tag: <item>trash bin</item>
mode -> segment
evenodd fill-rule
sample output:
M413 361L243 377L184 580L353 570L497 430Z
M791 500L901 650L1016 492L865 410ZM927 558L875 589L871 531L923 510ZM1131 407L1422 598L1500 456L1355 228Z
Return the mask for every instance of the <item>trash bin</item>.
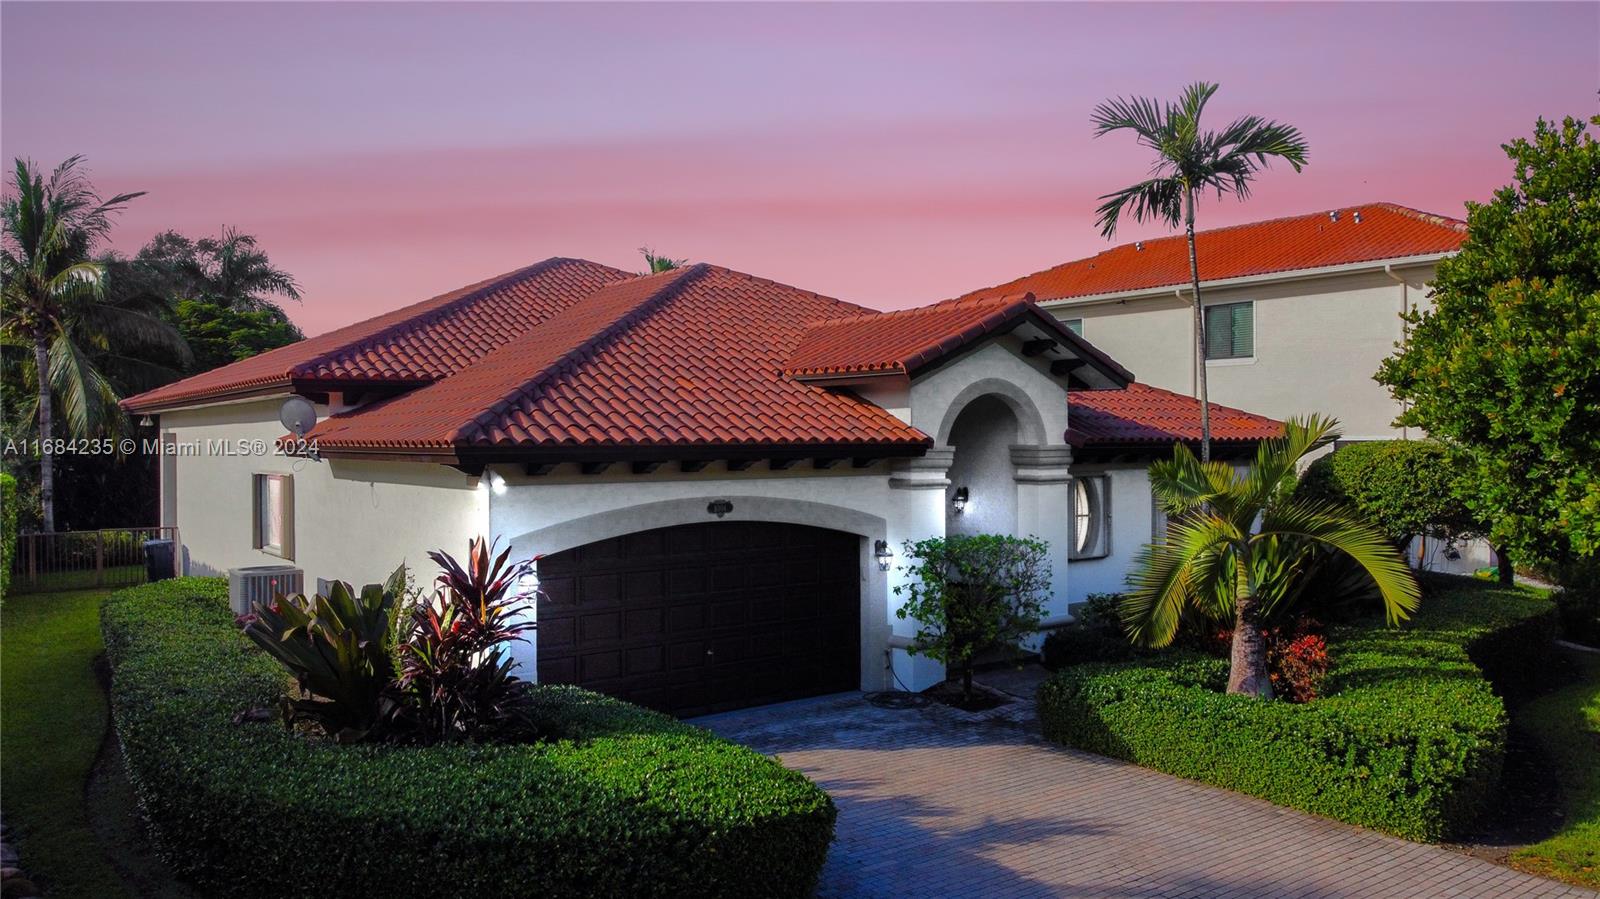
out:
M144 541L145 562L147 571L147 579L151 582L172 578L174 574L175 564L175 540L163 538Z

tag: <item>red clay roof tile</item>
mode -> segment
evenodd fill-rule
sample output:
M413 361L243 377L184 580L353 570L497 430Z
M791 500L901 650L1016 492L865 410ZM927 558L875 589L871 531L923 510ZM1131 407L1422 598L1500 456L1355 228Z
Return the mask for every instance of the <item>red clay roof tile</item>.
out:
M1013 294L953 300L917 308L887 312L871 312L847 318L816 323L809 327L783 369L787 375L804 380L893 372L909 374L941 357L987 335L1005 331L1021 318L1028 318L1066 342L1114 381L1132 381L1133 375L1035 305L1031 294Z
M364 449L443 452L468 447L479 449L576 447L797 446L852 444L927 446L929 437L875 405L786 378L780 370L809 322L865 311L860 307L718 267L703 264L607 286L455 375L402 396L327 419L309 434L323 450Z
M1069 427L1066 438L1073 447L1105 445L1167 444L1179 441L1198 441L1201 435L1199 405L1195 398L1139 383L1131 383L1125 389L1069 391ZM1283 431L1283 422L1211 402L1210 413L1213 441L1227 443L1252 442L1279 436Z
M1466 223L1388 203L1375 203L1338 210L1337 222L1322 212L1198 232L1196 236L1198 264L1202 282L1338 265L1458 251L1466 236ZM967 295L983 297L1030 292L1041 301L1189 284L1187 239L1180 235L1114 247L1093 257L1070 262Z
M592 261L553 258L339 329L128 398L122 404L132 412L158 409L193 401L275 388L286 388L295 382L416 384L434 381L468 366L489 352L606 284L636 276Z

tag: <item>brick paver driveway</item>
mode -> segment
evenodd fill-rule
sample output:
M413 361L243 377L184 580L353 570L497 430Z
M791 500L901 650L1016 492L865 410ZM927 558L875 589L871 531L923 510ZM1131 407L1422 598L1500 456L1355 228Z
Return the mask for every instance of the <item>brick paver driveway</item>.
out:
M708 717L695 722L780 759L826 788L840 806L837 833L818 891L821 896L1364 897L1544 897L1597 895L1438 847L1416 844L1272 805L1267 802L1049 744L1034 735L1029 702L977 719L944 707L884 709L851 694Z

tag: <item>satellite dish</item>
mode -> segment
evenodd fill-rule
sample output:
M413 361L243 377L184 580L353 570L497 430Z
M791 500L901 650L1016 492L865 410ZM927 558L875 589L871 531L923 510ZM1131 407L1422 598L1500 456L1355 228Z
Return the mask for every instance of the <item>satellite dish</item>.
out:
M281 424L298 438L303 436L316 425L317 418L315 408L309 400L299 396L292 396L284 401L280 409L279 419Z

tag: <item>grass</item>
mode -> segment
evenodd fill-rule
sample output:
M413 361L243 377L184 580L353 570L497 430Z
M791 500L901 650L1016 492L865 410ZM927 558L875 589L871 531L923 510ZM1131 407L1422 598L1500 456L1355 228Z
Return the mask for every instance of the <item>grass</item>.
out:
M102 650L98 611L105 590L7 596L0 614L0 792L4 795L6 820L20 838L22 863L29 876L56 896L131 896L98 841L85 800L85 791L108 725L108 704L93 667Z
M1600 762L1600 654L1573 652L1573 656L1583 672L1578 682L1529 702L1518 714L1519 723L1531 733L1557 772L1561 787L1565 824L1553 837L1516 851L1512 857L1513 865L1524 870L1600 889Z

